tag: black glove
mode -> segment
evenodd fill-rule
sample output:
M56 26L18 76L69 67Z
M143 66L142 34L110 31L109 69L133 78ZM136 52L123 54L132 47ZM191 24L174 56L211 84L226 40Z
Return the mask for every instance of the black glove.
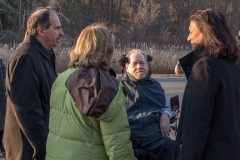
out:
M33 159L36 160L45 160L46 152L46 143L42 144L38 147L37 147L33 156Z

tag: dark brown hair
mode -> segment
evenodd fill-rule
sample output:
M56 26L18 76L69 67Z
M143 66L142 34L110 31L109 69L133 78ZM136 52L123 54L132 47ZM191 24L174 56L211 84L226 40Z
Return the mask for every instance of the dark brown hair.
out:
M197 26L204 36L204 44L203 44L205 47L204 51L201 55L201 57L206 56L210 56L219 58L223 58L235 61L239 60L240 56L240 51L237 45L236 39L224 15L220 12L216 10L210 9L206 9L204 10L200 10L192 15L190 16L190 20L193 20L197 22Z
M33 36L37 36L38 33L37 30L38 27L42 27L44 29L48 29L51 24L50 21L50 12L52 12L57 13L54 10L49 7L40 7L38 8L32 13L28 19L27 24L27 29L26 34L25 36L29 35L29 34Z

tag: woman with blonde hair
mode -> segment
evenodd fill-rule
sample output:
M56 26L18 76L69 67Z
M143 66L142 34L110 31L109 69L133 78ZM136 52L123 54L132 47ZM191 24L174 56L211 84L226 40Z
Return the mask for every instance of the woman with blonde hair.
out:
M126 111L126 103L125 99L127 93L122 84L119 84L115 77L111 76L109 73L110 66L113 60L114 47L115 39L113 34L106 27L98 25L90 25L83 30L78 38L75 49L71 52L70 57L71 61L69 65L69 69L59 75L52 88L50 103L50 114L49 133L47 143L47 151L46 160L64 160L68 159L101 160L118 159L131 160L135 159L130 139L130 131Z

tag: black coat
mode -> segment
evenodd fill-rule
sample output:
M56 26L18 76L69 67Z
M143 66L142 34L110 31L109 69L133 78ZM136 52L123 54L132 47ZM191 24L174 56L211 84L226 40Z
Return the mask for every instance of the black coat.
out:
M188 63L193 64L193 66L188 79L184 93L180 119L174 152L174 159L177 160L231 160L240 160L240 98L240 70L238 65L234 62L225 59L209 57L204 57L197 61Z
M190 74L191 71L194 64L200 59L200 55L204 49L204 47L201 47L197 49L190 52L190 53L183 57L179 59L179 62L185 74L187 79L189 78Z
M7 108L5 126L6 157L9 160L28 160L32 159L33 155L40 155L43 157L36 160L44 159L45 155L45 146L48 133L49 113L49 109L50 91L53 83L57 76L55 69L55 56L52 52L47 50L35 37L30 36L22 43L21 43L12 56L8 64L6 76L6 87L8 96L7 101Z
M4 128L5 115L6 111L6 101L5 86L5 67L3 63L1 57L0 60L0 130L3 130Z

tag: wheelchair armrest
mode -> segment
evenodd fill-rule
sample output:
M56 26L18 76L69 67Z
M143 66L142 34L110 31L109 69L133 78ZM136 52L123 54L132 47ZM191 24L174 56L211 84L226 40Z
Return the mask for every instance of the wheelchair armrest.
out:
M180 111L178 110L173 113L175 114L170 120L170 124L172 124L177 120L180 118Z
M180 110L176 110L175 113L176 119L180 119Z
M173 124L177 119L176 120L176 115L174 116L170 119L170 124Z

